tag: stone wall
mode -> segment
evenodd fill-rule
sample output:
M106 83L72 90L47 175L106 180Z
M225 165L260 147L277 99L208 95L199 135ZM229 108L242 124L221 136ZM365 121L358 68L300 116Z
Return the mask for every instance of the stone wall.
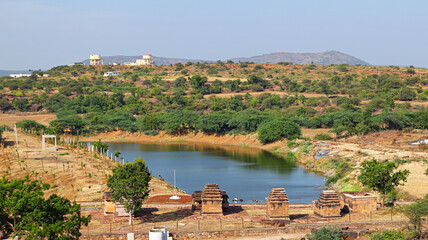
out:
M183 231L171 232L173 239L199 239L239 237L254 236L265 236L286 233L292 234L295 233L310 233L314 229L319 229L326 225L335 226L341 228L345 228L347 227L355 229L394 229L402 227L409 223L407 220L397 220L395 221L381 221L369 222L347 223L333 223L295 224L287 225L286 227L272 228L252 228L232 230L195 231ZM127 233L121 234L96 234L84 235L79 239L86 240L127 240ZM148 233L134 233L135 240L148 240Z

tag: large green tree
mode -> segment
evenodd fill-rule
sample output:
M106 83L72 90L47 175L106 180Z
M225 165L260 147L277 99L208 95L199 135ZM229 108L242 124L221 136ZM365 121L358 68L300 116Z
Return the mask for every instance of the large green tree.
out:
M111 196L113 200L118 202L124 205L126 211L129 212L129 225L133 224L132 223L132 218L134 214L136 208L141 206L143 201L148 197L150 191L149 188L149 182L151 179L151 174L148 169L144 161L140 158L137 158L134 163L118 164L113 168L113 174L108 176L107 185L111 192Z
M284 138L291 139L295 139L301 135L301 131L300 126L296 123L289 120L285 118L278 118L273 120L272 120L262 124L258 127L258 139L263 143L268 143L283 139Z
M81 236L80 229L82 225L87 226L91 217L80 217L80 205L54 194L45 199L44 195L44 191L50 188L49 184L43 183L37 180L32 181L27 177L24 179L13 179L9 180L4 177L0 181L0 232L4 233L8 236L25 236L26 239L62 239L66 240L71 239L77 239Z
M382 208L384 205L385 195L393 191L396 186L403 185L407 181L407 177L410 173L409 170L397 171L398 165L385 159L384 163L373 158L372 160L362 162L361 167L361 172L358 178L363 185L368 187L373 190L377 191L382 194Z

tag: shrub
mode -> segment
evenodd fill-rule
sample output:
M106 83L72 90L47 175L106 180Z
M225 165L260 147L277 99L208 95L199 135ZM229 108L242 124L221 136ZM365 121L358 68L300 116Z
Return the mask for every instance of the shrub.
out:
M313 229L311 233L311 234L306 236L308 240L338 240L342 239L342 235L343 235L339 227L333 227L325 226L327 227L323 227L319 230Z
M316 134L314 137L315 140L325 140L329 141L327 140L332 140L332 138L329 134L325 133L318 133L320 134Z
M301 136L301 130L299 125L285 118L280 118L261 124L258 129L258 139L263 143L268 143L272 142L286 138L291 140L297 138Z
M381 232L377 232L373 234L370 235L370 239L373 240L404 240L409 239L402 231L393 229L389 229L391 230L386 230Z

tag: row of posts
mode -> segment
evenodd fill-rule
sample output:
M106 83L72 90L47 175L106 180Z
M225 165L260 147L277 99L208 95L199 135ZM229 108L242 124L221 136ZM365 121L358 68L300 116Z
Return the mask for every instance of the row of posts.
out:
M101 154L105 155L105 156L110 158L113 161L118 161L118 159L111 151L110 153L108 149L105 151L99 151L96 146L93 145L88 142L84 143L80 142L74 138L64 138L63 137L62 142L67 144L70 145L75 145L77 144L81 146L81 147L85 147L85 143L86 145L87 151L95 153L98 152ZM123 158L121 159L123 164L125 163L125 160Z

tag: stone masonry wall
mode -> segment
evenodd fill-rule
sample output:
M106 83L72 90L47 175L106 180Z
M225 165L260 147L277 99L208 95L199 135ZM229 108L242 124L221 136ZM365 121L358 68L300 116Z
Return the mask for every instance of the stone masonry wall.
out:
M272 228L254 228L231 230L198 231L185 231L171 232L174 239L194 239L225 238L229 237L264 236L285 233L310 233L312 229L318 229L328 224L322 223L317 223L315 224L297 224L287 225L286 227ZM342 228L346 227L364 229L387 228L394 228L401 227L409 223L405 220L397 220L395 221L360 222L358 223L331 223L327 225L333 225ZM86 240L127 240L127 236L124 232L123 234L96 234L84 235L79 239ZM148 233L135 233L135 240L148 240Z

